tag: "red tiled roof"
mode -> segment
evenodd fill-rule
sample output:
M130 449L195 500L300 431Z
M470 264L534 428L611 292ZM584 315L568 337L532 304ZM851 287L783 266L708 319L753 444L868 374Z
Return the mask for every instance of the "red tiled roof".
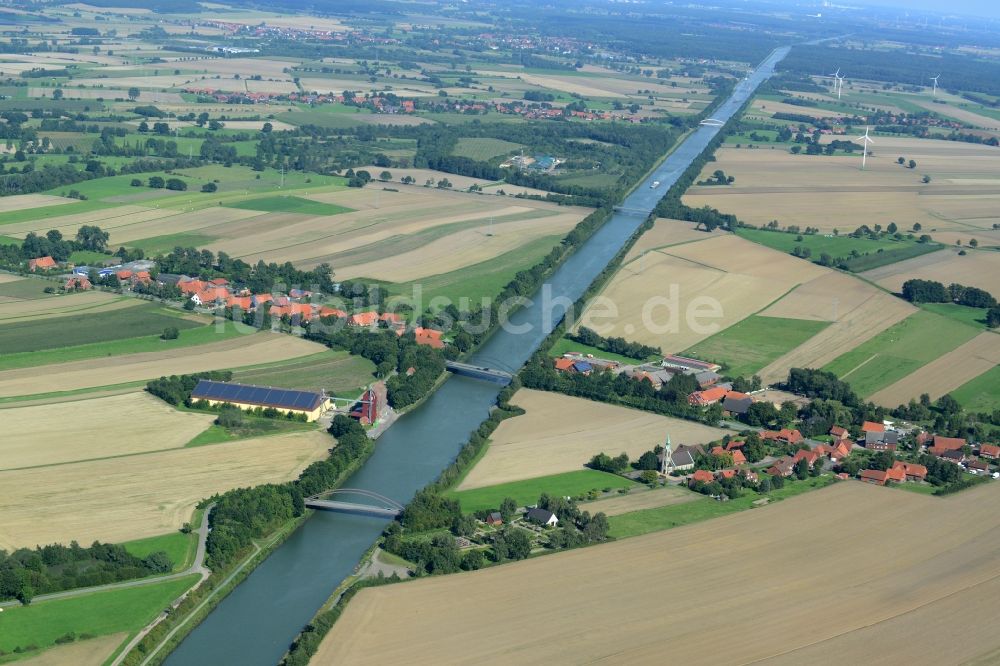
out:
M444 344L441 338L441 332L433 329L418 327L414 329L416 343L438 349L443 348Z
M576 361L574 359L560 358L555 359L555 369L561 371L569 371L573 369L573 366Z
M870 470L866 469L859 472L859 477L862 481L873 482L879 485L884 485L888 474L884 471L878 470Z
M220 278L215 278L209 281L212 284L218 286L229 285L228 279L219 277Z
M728 389L721 387L714 387L701 391L696 391L689 395L688 400L691 405L709 405L719 401L726 397Z
M87 290L93 287L89 279L85 276L74 275L67 279L63 287L68 290L73 289Z
M980 456L995 458L1000 457L1000 446L991 444L982 444L980 447Z
M849 433L847 429L840 426L835 425L830 428L829 434L835 437L842 438L846 437Z
M29 270L33 271L37 269L47 269L56 267L56 261L50 256L45 256L29 260Z
M325 306L319 309L319 317L332 317L343 318L347 317L347 313L345 311L335 308Z
M967 441L963 438L953 438L934 435L932 448L940 451L960 449L967 445Z
M731 451L733 458L733 462L738 465L745 464L747 460L744 454L738 449L736 449Z
M365 312L357 313L349 317L348 324L354 326L370 326L377 322L378 317L378 313L374 311L369 311Z
M695 482L710 482L714 480L714 475L710 472L706 470L696 470L689 478L689 480Z
M805 459L809 465L813 465L820 456L820 452L814 450L804 449L800 449L795 454L792 459L796 464L800 459Z
M404 319L401 314L395 313L391 313L387 312L379 315L379 321L383 322L392 323L402 323Z
M181 282L177 285L181 292L185 294L194 294L202 291L207 287L208 283L195 279L184 282Z
M865 421L860 429L864 432L885 432L885 425L881 423L876 423L868 421Z
M226 305L229 307L237 307L244 311L249 311L252 307L252 297L238 297L230 296L227 300Z

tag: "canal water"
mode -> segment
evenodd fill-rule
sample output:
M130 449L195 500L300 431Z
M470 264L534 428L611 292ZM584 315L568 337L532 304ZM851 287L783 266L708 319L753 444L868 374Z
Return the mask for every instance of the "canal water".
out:
M317 511L210 614L167 659L168 666L275 666L298 632L350 572L387 524L383 519ZM559 321L567 306L577 300L640 225L669 188L713 138L720 128L703 126L693 133L621 204L624 212L615 214L557 270L534 297L534 303L512 314L508 330L499 330L470 360L477 365L517 370ZM423 405L402 417L378 439L373 456L343 485L373 491L404 504L452 461L471 433L487 417L500 389L498 385L453 375ZM725 122L738 110L789 49L783 48L772 53L716 111L715 118ZM661 182L655 189L649 186L655 181Z

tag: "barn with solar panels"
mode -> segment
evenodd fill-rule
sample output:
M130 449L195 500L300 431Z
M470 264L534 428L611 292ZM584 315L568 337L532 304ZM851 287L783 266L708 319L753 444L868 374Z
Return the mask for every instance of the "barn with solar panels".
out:
M212 405L229 403L242 409L271 408L287 413L304 414L308 421L315 421L331 404L330 399L322 393L215 381L201 379L190 395L193 400L206 401Z

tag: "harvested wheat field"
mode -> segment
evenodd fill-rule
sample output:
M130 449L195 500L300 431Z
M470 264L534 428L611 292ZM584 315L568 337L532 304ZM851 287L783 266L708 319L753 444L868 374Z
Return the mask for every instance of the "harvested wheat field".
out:
M881 267L865 272L862 276L894 292L900 292L905 281L913 278L938 281L946 285L954 283L977 287L996 295L1000 295L1000 253L988 250L968 251L965 256L960 256L957 250L949 249Z
M860 157L791 155L784 146L751 150L724 147L716 152L717 161L707 165L699 179L705 178L718 168L736 179L732 187L690 187L683 202L696 207L708 205L738 216L741 220L760 226L776 219L783 225L813 226L823 231L851 231L861 223L888 225L891 221L908 230L915 223L921 223L924 232L955 231L966 233L991 228L976 221L984 207L993 217L1000 199L1000 164L993 147L928 139L906 139L878 136L865 172L860 171ZM898 155L917 162L914 171L895 163ZM932 176L930 184L921 183L922 175Z
M704 443L721 438L726 433L720 429L631 409L543 391L520 389L512 398L511 403L526 409L526 414L503 421L494 433L486 453L465 478L458 489L463 490L581 469L592 456L603 451L615 456L624 451L633 459L657 445L662 445L669 433L674 445Z
M621 336L629 340L660 347L664 353L677 353L763 309L797 285L823 273L824 269L730 234L724 234L704 240L651 251L623 265L598 297L590 301L577 326L586 326L605 336ZM674 296L679 307L673 307Z
M913 313L916 309L907 302L888 294L852 276L825 269L821 275L799 286L760 314L765 316L833 322L808 340L761 370L758 374L765 384L786 380L791 367L821 367Z
M104 636L79 640L75 642L46 649L38 655L19 661L19 666L65 666L71 664L75 666L102 666L110 657L121 643L127 638L128 634L124 632Z
M0 324L22 321L65 317L77 314L90 314L130 308L142 305L143 301L106 292L88 291L69 293L55 297L14 300L0 303Z
M149 380L162 376L234 368L286 360L325 351L328 347L291 336L267 332L263 332L219 342L161 352L150 352L64 363L52 368L44 374L39 374L37 367L0 372L0 397L23 396L59 391L69 391Z
M983 332L971 340L920 368L902 379L868 397L870 401L888 407L895 407L905 403L915 396L926 393L934 400L956 389L1000 364L1000 334L993 332Z
M181 447L212 424L214 416L180 411L146 393L132 393L120 395L55 404L8 408L0 412L5 435L0 444L0 470L47 465L97 458L139 453Z
M23 195L16 195L0 198L0 213L39 207L73 203L77 201L76 199L42 194L25 194Z
M704 498L695 493L675 487L668 487L660 489L640 492L584 503L580 505L581 510L589 511L592 516L601 511L609 516L619 515L624 513L685 503L698 500Z
M638 257L650 251L679 244L708 239L723 232L708 232L695 228L694 224L690 222L665 218L657 218L652 228L642 234L625 257L625 262L629 262Z
M88 544L96 539L117 542L162 534L176 529L189 519L197 502L214 494L238 487L285 481L294 478L309 464L324 457L334 441L329 435L320 431L308 431L205 446L23 470L0 472L0 549L45 543L77 541Z
M379 192L371 189L307 194L311 200L343 206L354 210L330 216L278 212L254 215L205 228L216 240L206 244L210 249L223 250L232 256L254 261L292 262L298 267L311 267L327 261L336 267L338 278L371 277L394 281L405 281L462 268L495 257L545 237L564 235L591 211L585 208L560 206L543 202L471 195L420 188L404 188L399 192Z
M422 579L411 583L364 589L355 597L325 639L312 664L440 663L455 658L454 636L462 636L461 660L471 663L642 663L662 661L689 664L742 664L753 663L826 664L846 661L835 648L844 647L862 663L899 664L904 663L957 664L995 653L1000 640L991 630L964 632L960 641L942 638L942 618L962 622L947 613L969 600L973 626L991 626L1000 620L1000 605L984 600L984 591L1000 589L996 563L1000 553L1000 517L993 507L1000 496L1000 486L991 483L944 499L849 481L769 506L667 531L474 572ZM726 640L709 640L714 628L724 625Z

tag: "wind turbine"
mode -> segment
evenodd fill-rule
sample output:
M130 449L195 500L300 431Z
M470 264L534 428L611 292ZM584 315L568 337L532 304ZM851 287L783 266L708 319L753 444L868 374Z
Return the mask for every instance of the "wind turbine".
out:
M933 82L933 96L936 97L936 93L938 82L938 78L940 77L940 73L939 75L930 78Z
M841 96L843 77L840 76L840 69L839 66L835 73L829 74L835 78L835 88L837 92L838 100L840 100Z
M868 143L875 143L869 136L870 127L866 125L866 130L865 134L857 139L863 142L863 146L862 163L861 170L865 169L866 162L866 158L868 151Z

